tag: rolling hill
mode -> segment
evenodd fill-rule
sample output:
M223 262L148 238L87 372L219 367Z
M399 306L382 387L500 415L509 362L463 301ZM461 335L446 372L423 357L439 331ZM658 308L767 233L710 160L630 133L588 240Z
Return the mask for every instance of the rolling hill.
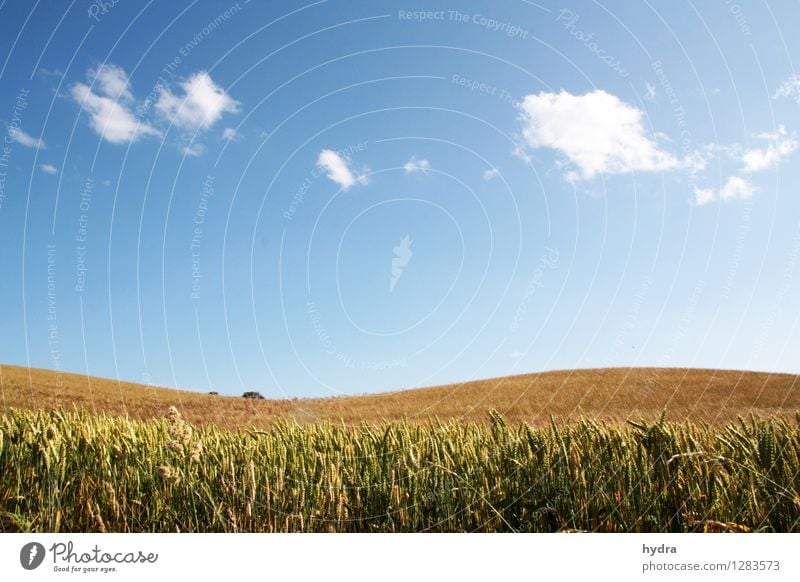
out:
M794 413L800 409L800 376L751 372L672 368L619 368L553 371L371 395L308 399L252 400L236 396L220 396L39 369L0 365L0 404L4 413L14 408L26 409L81 408L97 413L141 419L163 416L169 406L175 405L188 421L200 424L210 423L227 428L246 428L266 426L280 419L293 419L300 423L327 421L350 424L404 419L422 421L433 418L484 422L491 408L497 410L511 422L527 422L536 425L548 422L551 415L561 421L574 420L582 416L610 421L654 419L666 408L668 419L675 421L689 420L720 424L742 415L768 416Z

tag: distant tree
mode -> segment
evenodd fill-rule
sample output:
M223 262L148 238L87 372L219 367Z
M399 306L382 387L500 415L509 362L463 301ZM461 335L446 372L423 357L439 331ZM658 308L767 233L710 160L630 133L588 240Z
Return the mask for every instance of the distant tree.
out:
M260 392L254 391L246 391L242 396L244 397L242 398L257 399L264 399L264 396L259 393Z
M218 395L220 394L216 391L211 391L207 393L210 395Z

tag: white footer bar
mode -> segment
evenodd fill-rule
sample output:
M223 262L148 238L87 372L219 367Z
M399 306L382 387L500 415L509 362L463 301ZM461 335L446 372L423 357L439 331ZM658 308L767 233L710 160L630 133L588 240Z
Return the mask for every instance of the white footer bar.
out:
M364 580L508 580L579 579L644 580L800 580L800 536L793 534L266 534L0 534L0 580L167 580L206 579L347 581Z

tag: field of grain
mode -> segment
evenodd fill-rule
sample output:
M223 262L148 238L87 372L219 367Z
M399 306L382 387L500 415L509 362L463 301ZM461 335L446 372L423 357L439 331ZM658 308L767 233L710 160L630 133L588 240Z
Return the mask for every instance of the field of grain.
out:
M50 411L13 411L0 417L0 532L464 532L523 532L594 531L599 532L800 531L800 415L766 421L749 420L718 427L663 422L619 426L590 421L539 428L508 422L493 412L488 423L397 423L351 427L327 424L300 425L283 421L259 431L228 431L211 426L191 427L173 407L162 420L139 421L80 412Z
M430 418L485 423L490 410L497 410L511 423L526 422L534 426L547 425L552 415L560 422L570 422L583 417L612 422L656 420L666 408L668 420L677 422L690 421L720 425L750 414L764 418L780 414L792 415L800 409L800 377L783 374L671 368L623 368L546 372L371 395L287 400L268 387L252 386L242 390L259 390L268 399L256 401L234 396L218 396L45 370L0 365L0 413L13 409L46 410L62 407L143 420L161 417L168 406L176 406L186 420L194 424L212 424L229 429L264 428L280 420L295 421L301 424L324 422L353 424L395 421L425 422Z

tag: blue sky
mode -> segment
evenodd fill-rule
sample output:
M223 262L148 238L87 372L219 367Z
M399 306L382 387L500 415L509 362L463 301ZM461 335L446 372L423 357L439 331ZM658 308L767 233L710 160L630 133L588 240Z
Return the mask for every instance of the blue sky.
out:
M799 372L800 151L800 89L797 3L455 2L348 2L331 0L308 3L3 2L0 6L0 114L4 135L0 159L0 362L233 394L254 388L271 397L332 395L381 391L543 370L611 366L684 366Z

